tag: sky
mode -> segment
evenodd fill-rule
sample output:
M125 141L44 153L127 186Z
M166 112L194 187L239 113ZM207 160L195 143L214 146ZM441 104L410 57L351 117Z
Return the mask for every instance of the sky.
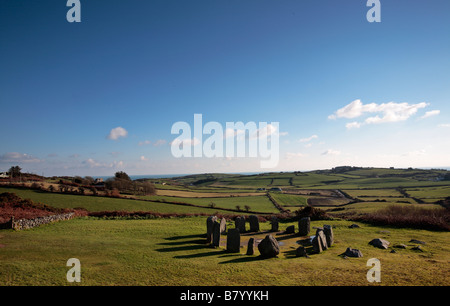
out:
M183 0L117 1L81 0L81 22L67 22L67 12L71 9L64 0L0 0L0 104L1 108L0 172L18 164L24 171L46 176L59 175L102 176L124 171L131 175L180 174L226 172L308 171L346 165L370 167L419 167L450 168L450 42L450 1L381 0L381 22L368 22L367 13L370 9L365 0ZM203 123L218 122L226 133L226 122L266 122L273 128L269 133L279 139L277 165L271 168L261 168L261 156L175 157L171 150L179 135L171 133L175 122L186 122L194 129L194 114L201 114ZM185 145L193 148L205 144L193 135Z

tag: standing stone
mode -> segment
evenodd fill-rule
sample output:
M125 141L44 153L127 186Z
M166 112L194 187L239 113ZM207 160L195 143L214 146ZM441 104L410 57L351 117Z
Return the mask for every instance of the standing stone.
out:
M220 233L222 234L226 232L226 219L224 218L222 218L220 222Z
M319 228L318 230L317 228L316 234L312 241L313 248L314 252L319 253L327 249L328 248L325 235L324 234L323 229Z
M213 222L212 241L212 246L215 247L219 247L220 241L221 232L220 229L221 227L219 222L215 221Z
M259 220L257 216L255 215L250 215L249 218L250 228L250 232L259 232Z
M303 217L305 218L301 218L298 223L299 229L299 235L302 236L306 236L309 234L310 230L310 218L308 217Z
M332 226L328 225L324 225L324 232L326 239L326 240L328 247L332 246L334 242L334 235L333 231Z
M240 234L239 229L229 229L227 233L227 251L230 252L235 253L239 253L240 251Z
M213 242L212 241L212 238L214 222L218 219L217 218L216 216L211 216L209 217L208 217L206 222L207 226L206 242L209 243Z
M235 228L238 229L239 229L240 233L245 233L246 231L246 227L245 218L240 216L237 216L235 220Z
M254 255L254 238L250 238L248 242L248 246L246 255Z
M274 232L278 232L279 228L279 224L278 219L274 216L273 215L271 222L271 231Z
M275 257L280 253L278 241L271 235L269 233L258 245L258 249L262 257L269 258L271 257Z

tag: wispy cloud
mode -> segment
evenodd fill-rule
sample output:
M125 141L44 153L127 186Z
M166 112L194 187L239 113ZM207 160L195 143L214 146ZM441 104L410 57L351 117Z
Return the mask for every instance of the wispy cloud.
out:
M440 110L431 110L433 111L428 111L422 116L419 118L424 119L430 117L435 116L440 114Z
M153 146L157 147L160 146L164 145L168 142L167 141L163 139L161 139L157 140L157 141L153 143Z
M178 139L178 138L170 142L171 145L176 146L182 145L185 146L194 146L200 144L200 141L196 138L195 137L191 139Z
M117 128L113 128L107 136L107 139L114 140L116 140L122 137L126 137L128 134L128 133L124 128L120 127L115 127Z
M43 161L39 159L28 154L16 152L9 152L0 156L0 163L38 163Z
M448 127L450 127L450 123L446 124L439 124L438 127L450 128Z
M405 121L415 114L416 114L419 109L424 108L429 104L424 102L414 104L410 104L405 102L401 103L391 102L379 104L374 103L364 104L358 99L338 110L327 118L332 119L332 120L342 118L351 119L360 117L366 114L373 114L380 113L378 114L367 118L361 122L357 122L357 121L346 124L347 129L358 128L365 124L377 124L393 122ZM435 111L431 111L429 116L435 115Z
M140 160L143 161L148 161L148 157L147 159L143 154L141 157L140 155Z
M328 150L322 153L322 155L340 155L341 153L340 151L331 149L328 149Z
M299 139L299 142L303 143L305 142L309 142L314 139L316 139L319 137L316 135L312 135L312 136L305 138Z
M137 144L140 146L147 145L151 144L151 141L147 140L143 140L145 141L141 141Z

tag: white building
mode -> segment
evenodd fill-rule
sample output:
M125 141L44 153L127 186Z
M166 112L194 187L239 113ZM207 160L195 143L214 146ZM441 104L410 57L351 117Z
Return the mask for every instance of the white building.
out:
M6 172L0 172L0 178L9 178L9 174Z

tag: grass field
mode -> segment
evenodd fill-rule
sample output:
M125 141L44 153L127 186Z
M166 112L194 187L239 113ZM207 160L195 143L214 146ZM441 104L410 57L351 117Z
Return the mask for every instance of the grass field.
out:
M450 278L448 257L450 233L376 227L362 224L360 229L348 229L349 221L322 221L312 222L312 226L333 225L335 234L335 245L320 254L312 255L308 258L293 256L299 237L280 235L276 236L282 243L280 255L276 258L262 260L256 255L250 256L244 255L246 248L242 248L240 254L231 254L224 252L223 241L220 248L214 249L204 245L205 218L187 218L147 220L99 220L84 218L42 226L38 228L17 232L6 230L0 232L0 285L75 285L66 281L66 261L70 258L78 258L81 263L81 285L232 285L274 285L278 286L293 285L370 285L366 279L368 268L365 264L369 258L378 258L381 263L381 285L448 285ZM394 254L387 250L377 249L367 244L372 238L385 238L393 244L404 243L409 247ZM364 257L343 259L340 255L348 247L360 249ZM425 241L424 252L411 250L411 238ZM262 223L262 231L270 227L269 223ZM249 236L244 236L242 244L246 242ZM282 230L290 224L281 224Z

